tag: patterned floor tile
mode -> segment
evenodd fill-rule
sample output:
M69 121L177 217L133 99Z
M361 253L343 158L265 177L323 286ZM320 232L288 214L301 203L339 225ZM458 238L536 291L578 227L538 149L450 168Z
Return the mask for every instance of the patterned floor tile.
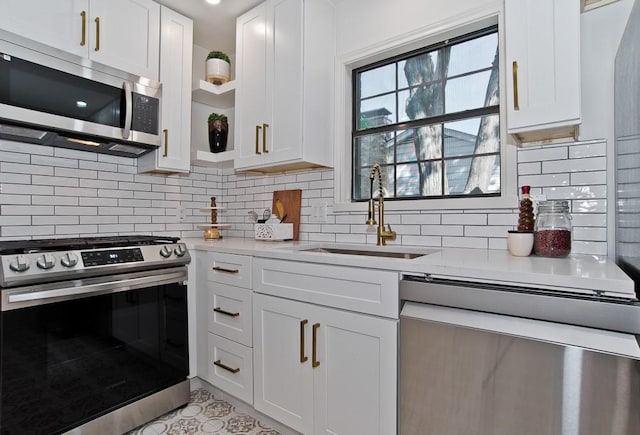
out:
M228 435L280 435L277 431L265 426L253 417L245 413L237 411L235 407L225 401L216 399L207 389L197 389L192 391L189 404L177 410L171 412L128 433L127 435L182 435L205 434Z

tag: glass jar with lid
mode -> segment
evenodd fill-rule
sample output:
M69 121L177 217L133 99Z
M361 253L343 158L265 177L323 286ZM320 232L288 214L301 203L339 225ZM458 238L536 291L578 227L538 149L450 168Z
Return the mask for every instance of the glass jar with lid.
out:
M535 221L534 238L534 253L539 256L556 257L563 257L568 255L571 250L571 217L569 213L569 208L568 201L564 200L552 200L550 201L541 201L538 205L538 215Z

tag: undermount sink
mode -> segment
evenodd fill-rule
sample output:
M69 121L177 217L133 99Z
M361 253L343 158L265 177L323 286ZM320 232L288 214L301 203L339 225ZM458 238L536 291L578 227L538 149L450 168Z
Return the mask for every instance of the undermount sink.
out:
M437 250L426 250L418 252L414 251L413 252L405 250L389 250L384 248L374 249L353 248L337 247L328 247L324 246L322 247L317 247L300 249L300 251L333 254L340 254L364 256L384 257L406 259L412 259L438 252Z

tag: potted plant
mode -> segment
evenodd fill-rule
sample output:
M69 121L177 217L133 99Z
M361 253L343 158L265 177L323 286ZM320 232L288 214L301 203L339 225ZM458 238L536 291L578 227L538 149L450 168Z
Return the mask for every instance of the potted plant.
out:
M226 115L215 113L211 113L208 118L209 143L210 151L214 153L222 152L226 150L228 131L228 120Z
M210 51L206 60L206 80L213 84L220 85L229 81L230 77L230 61L229 57L226 53L219 51Z

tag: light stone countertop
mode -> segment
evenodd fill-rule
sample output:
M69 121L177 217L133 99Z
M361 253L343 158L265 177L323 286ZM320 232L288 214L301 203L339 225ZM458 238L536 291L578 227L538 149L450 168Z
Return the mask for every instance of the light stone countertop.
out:
M634 283L609 257L601 256L572 254L565 258L525 257L513 257L505 250L494 250L455 248L437 248L393 245L385 246L328 243L322 242L278 242L239 238L226 238L210 241L198 238L182 239L192 249L240 254L294 261L386 270L410 273L427 274L449 279L520 286L533 288L591 294L597 293L626 299L635 298ZM330 247L365 250L414 252L428 254L412 259L406 259L359 255L351 255L302 251L313 247Z

